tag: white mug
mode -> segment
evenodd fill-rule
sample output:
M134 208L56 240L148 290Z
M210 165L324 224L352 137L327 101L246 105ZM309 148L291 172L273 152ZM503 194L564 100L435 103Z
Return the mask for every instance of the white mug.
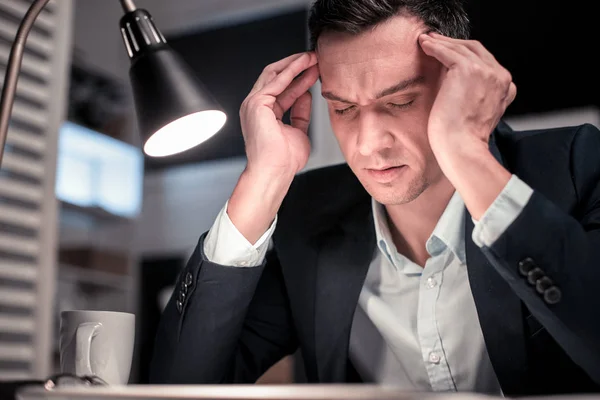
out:
M97 376L112 385L124 385L128 383L133 355L135 328L135 315L128 313L105 311L80 311L61 311L60 338L59 344L61 372L73 374L80 376Z

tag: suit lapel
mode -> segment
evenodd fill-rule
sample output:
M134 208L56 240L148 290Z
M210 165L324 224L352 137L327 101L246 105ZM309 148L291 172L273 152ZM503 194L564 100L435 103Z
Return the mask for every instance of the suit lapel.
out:
M486 346L491 361L504 393L517 394L523 387L527 387L527 365L525 341L523 326L523 311L521 302L507 283L492 266L482 250L472 241L472 234L474 226L471 216L467 210L465 220L465 245L469 280ZM499 162L503 163L501 156L493 135L490 144L490 150Z
M317 238L319 250L317 269L315 300L315 339L318 376L320 382L344 382L346 377L350 331L354 313L358 300L375 248L375 235L369 198L364 200L349 213L336 227Z

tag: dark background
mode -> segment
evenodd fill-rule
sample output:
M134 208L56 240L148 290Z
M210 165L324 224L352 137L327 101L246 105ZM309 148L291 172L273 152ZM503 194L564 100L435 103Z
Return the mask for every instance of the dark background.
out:
M470 0L467 7L472 23L472 37L481 41L503 66L511 72L518 89L517 98L507 111L507 115L513 115L542 112L592 105L600 106L600 67L596 60L600 47L600 34L598 30L598 2L578 0L563 1L515 0Z

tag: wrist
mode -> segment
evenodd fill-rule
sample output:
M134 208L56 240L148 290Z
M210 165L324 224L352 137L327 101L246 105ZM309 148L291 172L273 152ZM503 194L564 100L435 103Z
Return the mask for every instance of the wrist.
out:
M489 143L478 139L464 138L458 140L449 138L442 140L437 140L434 146L433 142L431 147L436 159L442 168L446 167L450 168L455 167L459 167L462 165L467 165L479 160L489 157L493 157L489 149Z
M252 244L256 243L272 224L293 180L294 175L286 173L256 173L252 170L246 169L241 175L235 188L229 200L227 212L230 219L239 232Z
M438 142L435 148L431 147L440 168L446 177L454 184L461 180L465 174L469 174L476 165L487 164L496 161L490 151L489 144L481 141L469 138L458 140L446 140L442 143Z
M479 141L453 147L447 146L443 154L436 154L440 167L447 178L461 195L472 217L478 221L491 205L506 185L513 175L501 165L489 150L489 144Z
M294 178L297 171L291 164L290 162L281 163L277 162L267 162L260 160L259 162L249 159L247 164L243 172L243 175L252 180L262 184L269 184L273 182L282 183L291 182Z
M269 188L275 190L279 188L288 188L295 176L295 171L291 169L266 167L248 164L242 173L240 179L242 179L264 188Z

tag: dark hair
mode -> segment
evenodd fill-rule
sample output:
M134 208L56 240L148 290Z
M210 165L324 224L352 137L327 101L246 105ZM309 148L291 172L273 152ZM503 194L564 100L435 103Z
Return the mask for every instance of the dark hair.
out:
M311 7L309 21L309 27L311 38L311 49L316 49L319 37L326 32L343 32L353 34L359 34L403 12L419 18L434 31L444 35L458 39L468 39L470 34L469 20L461 0L316 0Z

